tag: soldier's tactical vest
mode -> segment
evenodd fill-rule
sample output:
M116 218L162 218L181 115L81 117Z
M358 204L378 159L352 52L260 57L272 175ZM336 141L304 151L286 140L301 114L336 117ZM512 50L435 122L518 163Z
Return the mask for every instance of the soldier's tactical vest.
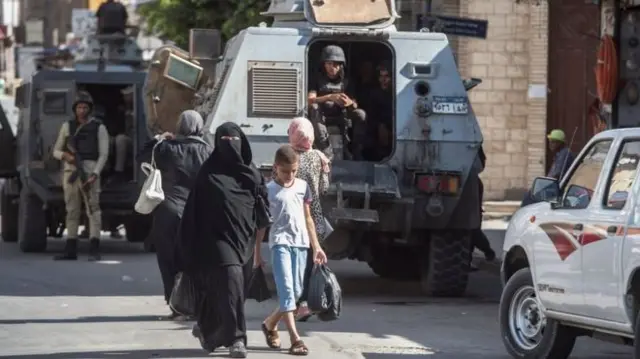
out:
M99 128L102 123L100 120L93 119L88 122L78 130L80 125L76 119L68 120L69 132L69 137L67 137L67 145L71 142L79 158L83 160L97 160L99 156L99 150L98 137ZM75 139L73 137L75 133Z
M335 82L330 81L326 76L322 76L318 82L317 97L324 96L330 94L340 93L344 93L346 89L346 80ZM332 101L329 101L322 103L320 108L322 112L325 117L337 117L342 115L342 108L337 104Z

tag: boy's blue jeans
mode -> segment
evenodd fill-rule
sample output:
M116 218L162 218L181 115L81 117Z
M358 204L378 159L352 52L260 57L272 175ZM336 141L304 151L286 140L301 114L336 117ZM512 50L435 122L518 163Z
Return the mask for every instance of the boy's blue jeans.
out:
M276 245L271 248L272 267L279 303L280 312L287 312L296 310L298 300L302 294L304 285L304 279L307 262L307 258L308 248L294 247L283 245Z

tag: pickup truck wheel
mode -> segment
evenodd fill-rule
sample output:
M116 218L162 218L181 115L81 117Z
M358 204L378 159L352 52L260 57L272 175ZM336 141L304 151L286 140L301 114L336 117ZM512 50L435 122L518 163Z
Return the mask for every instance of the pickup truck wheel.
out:
M2 191L0 199L1 217L1 221L0 225L2 240L5 242L16 242L18 239L18 204L13 202L15 198L8 193L8 185L2 185Z
M35 195L31 193L27 187L23 187L20 193L18 227L18 241L21 251L26 253L35 252L45 252L47 245L47 221L46 214L43 208L43 202Z
M420 273L422 289L425 294L440 297L459 297L464 295L467 288L471 257L470 253L471 247L471 235L470 231L458 231L451 230L444 232L435 232L431 234L427 251L426 259L421 262L420 266L421 273Z
M499 308L499 320L502 339L506 349L514 358L534 359L564 359L568 358L573 349L577 335L571 328L562 325L552 319L546 318L539 305L529 268L523 268L515 273L509 280L503 290Z

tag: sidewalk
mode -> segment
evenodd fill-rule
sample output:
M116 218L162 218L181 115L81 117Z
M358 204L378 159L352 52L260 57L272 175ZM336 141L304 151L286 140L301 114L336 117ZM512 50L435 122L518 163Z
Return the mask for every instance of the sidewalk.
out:
M485 201L483 204L484 213L483 214L483 220L504 219L508 220L520 207L521 201Z

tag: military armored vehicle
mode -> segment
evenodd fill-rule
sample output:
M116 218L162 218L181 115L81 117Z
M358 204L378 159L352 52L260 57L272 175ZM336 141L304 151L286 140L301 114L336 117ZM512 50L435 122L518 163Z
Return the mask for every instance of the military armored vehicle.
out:
M325 214L336 229L323 244L331 259L354 259L367 262L379 276L401 279L420 279L426 294L444 296L460 296L465 292L469 274L472 230L480 227L481 211L479 200L478 176L481 166L476 159L483 139L476 117L468 101L467 90L478 84L480 79L461 80L447 37L440 33L397 31L394 22L398 18L393 0L274 0L265 15L273 17L273 24L244 29L226 43L223 55L217 58L215 75L198 87L179 84L194 84L202 70L194 54L189 58L184 51L164 48L155 55L179 57L182 64L191 64L191 70L183 72L183 81L166 75L172 71L160 60L150 67L145 92L147 115L155 107L182 109L192 107L205 115L208 133L213 134L218 126L227 121L235 122L244 129L252 145L255 163L268 177L276 149L287 141L287 129L292 117L311 114L307 104L307 93L320 65L320 54L327 45L338 45L345 51L345 75L357 83L359 70L381 63L388 65L392 89L387 99L392 107L391 148L380 161L341 160L341 136L332 136L334 156L330 189L323 199ZM201 48L196 38L191 38L190 50ZM174 126L151 120L149 126ZM362 104L368 101L366 95L355 99ZM167 120L176 121L173 114Z
M0 176L7 179L1 193L2 211L2 239L8 242L19 242L19 246L23 252L38 252L46 250L48 236L62 236L65 220L65 210L61 180L61 163L52 157L52 149L62 124L73 118L72 106L79 91L88 91L96 105L106 109L103 122L113 136L112 130L125 127L125 112L133 116L133 133L127 133L132 143L127 160L126 178L113 179L114 148L112 143L109 161L102 174L101 203L104 229L124 224L129 241L144 241L150 226L149 218L134 214L133 207L139 193L139 181L144 178L134 156L149 138L146 128L142 103L142 89L146 75L142 66L142 52L134 38L123 34L109 35L95 35L85 38L76 56L73 69L37 71L30 79L25 79L16 92L15 104L19 111L18 129L15 137L0 115ZM133 95L132 101L125 101L124 89Z

